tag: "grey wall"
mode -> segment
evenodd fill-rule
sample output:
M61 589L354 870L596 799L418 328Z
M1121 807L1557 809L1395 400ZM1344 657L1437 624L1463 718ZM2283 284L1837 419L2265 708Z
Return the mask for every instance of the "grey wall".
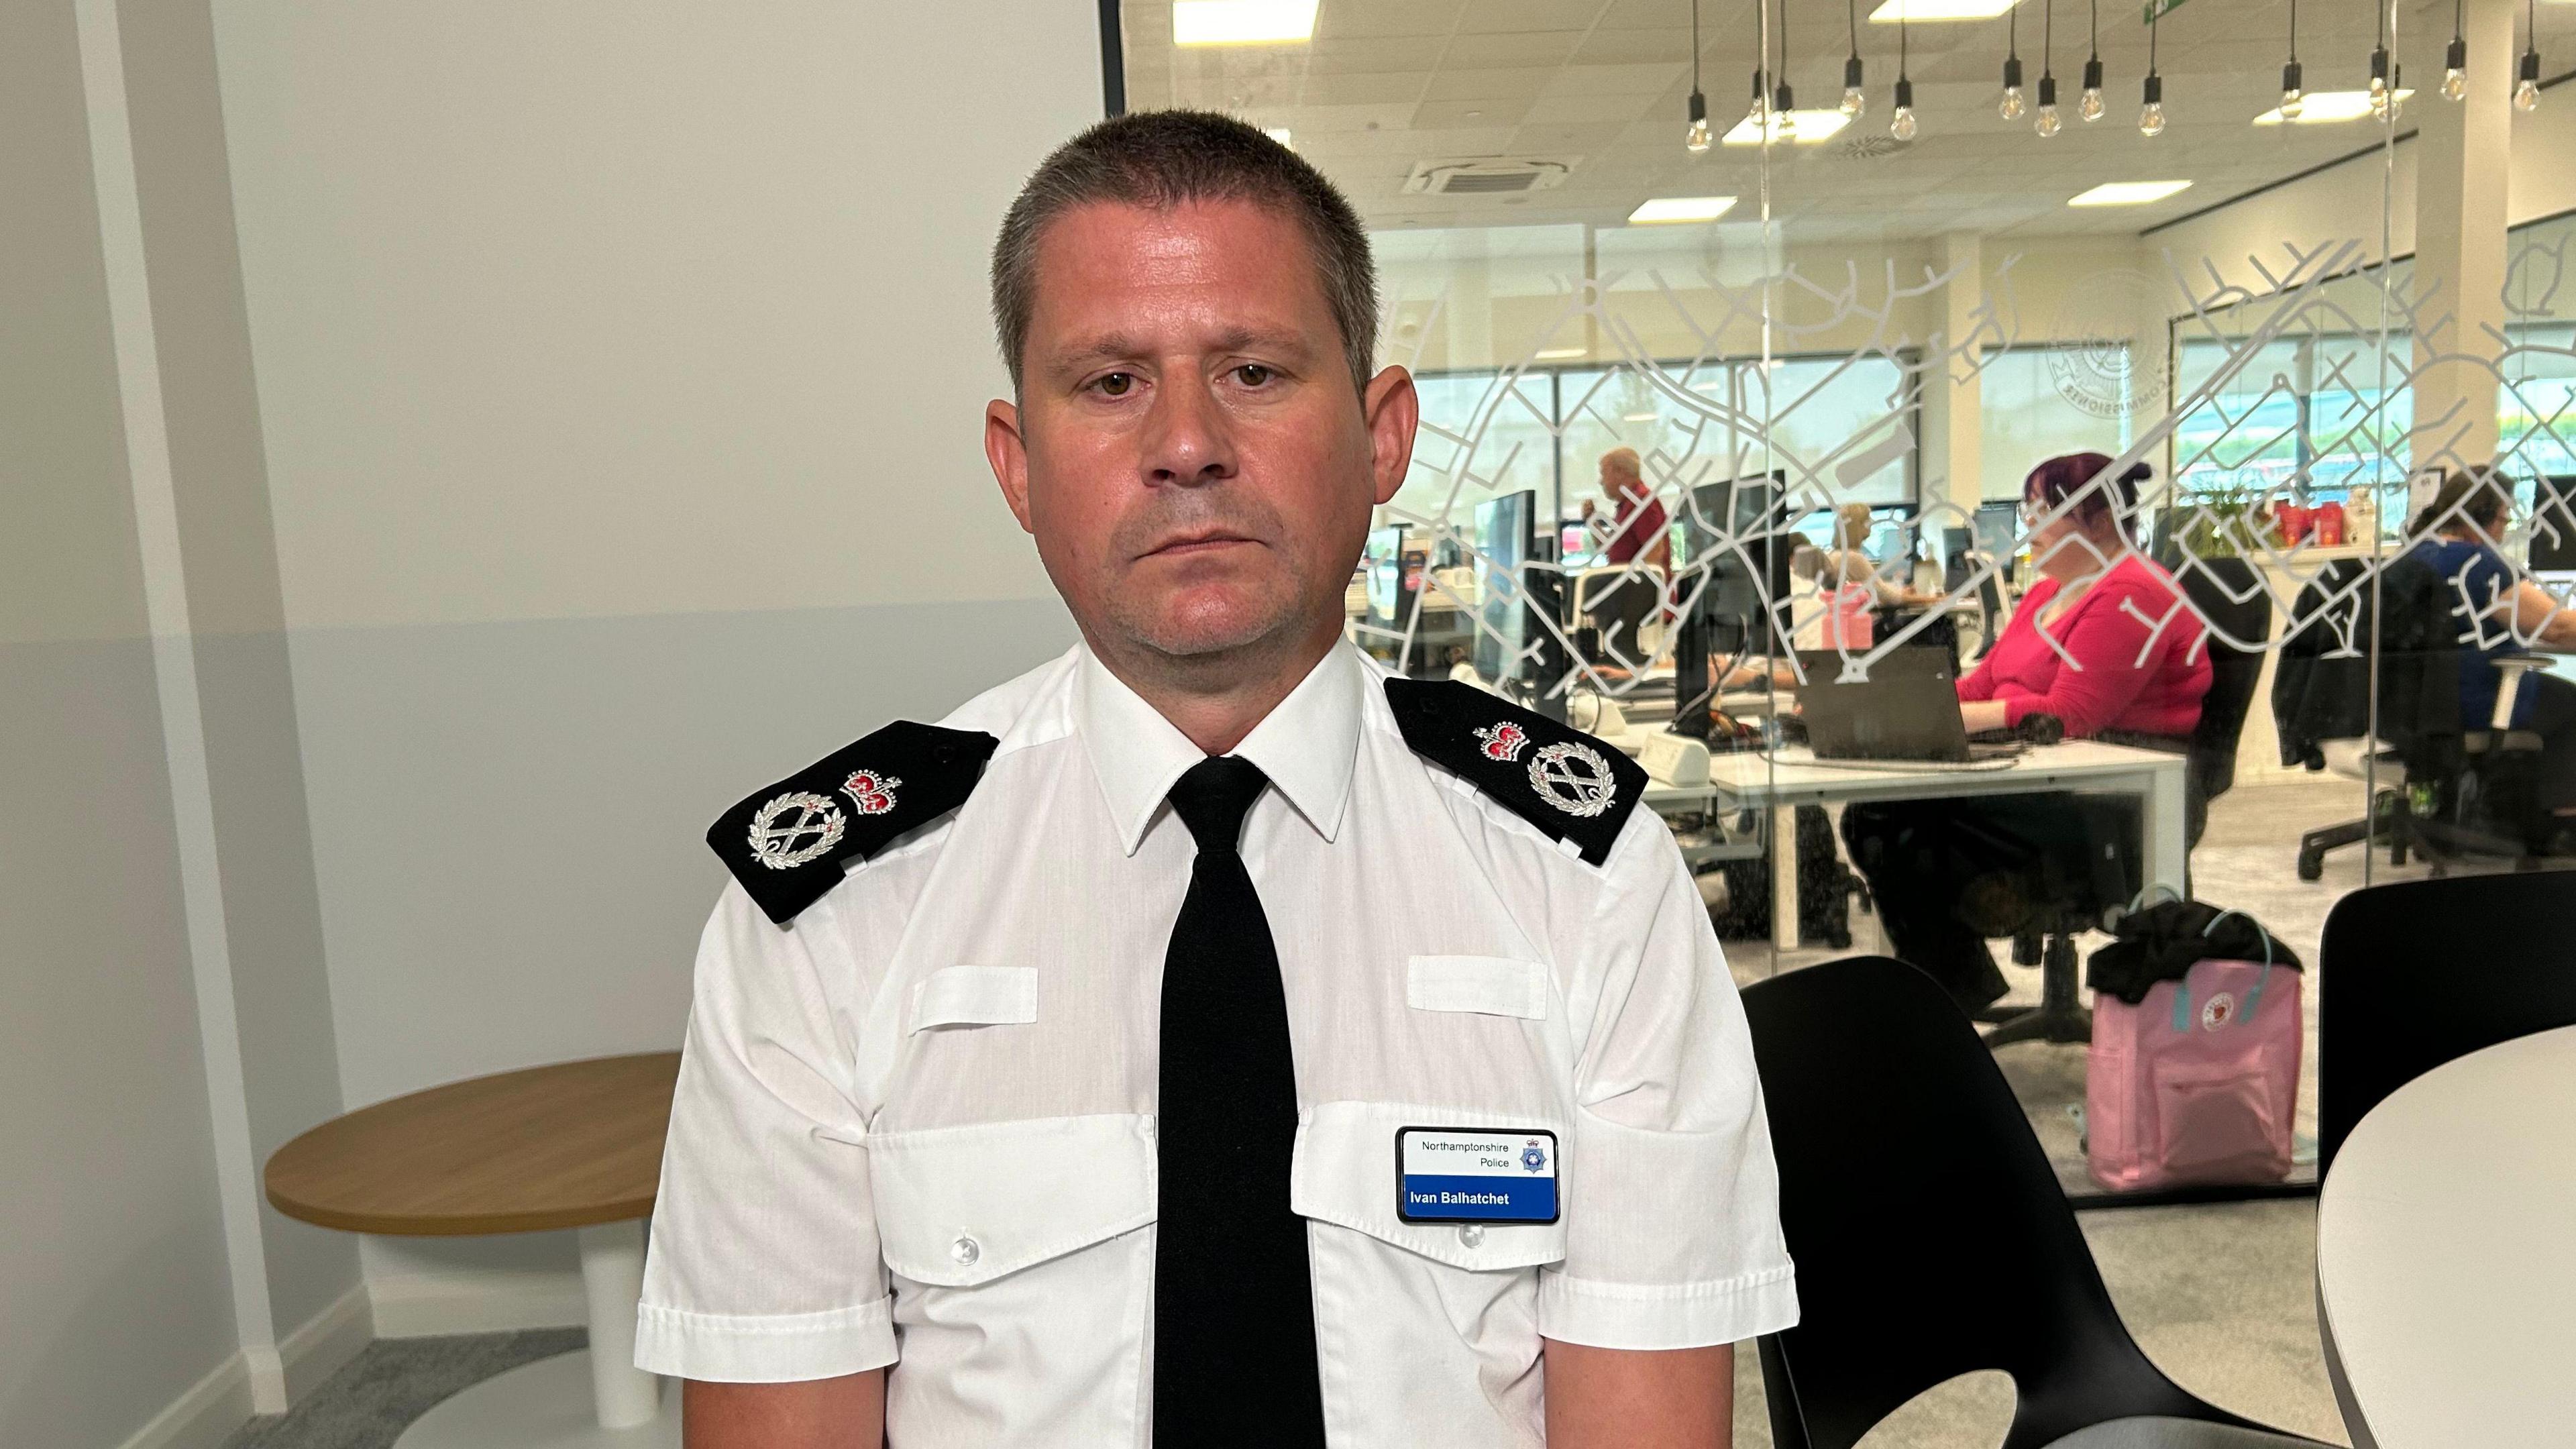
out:
M151 645L147 633L72 5L0 5L0 258L0 531L0 1162L0 1388L0 1444L113 1445L232 1356L236 1346Z
M700 836L732 800L900 714L923 719L1068 645L1071 630L980 455L982 404L1007 388L985 316L984 260L1006 201L1046 150L1101 114L1096 7L1084 0L968 0L937 6L649 3L308 5L297 0L216 0L222 100L341 1087L351 1107L478 1072L678 1044L694 941L722 877ZM401 1332L572 1316L568 1244L542 1240L366 1243L380 1326ZM416 1315L400 1303L485 1293L494 1271L553 1272L552 1298Z

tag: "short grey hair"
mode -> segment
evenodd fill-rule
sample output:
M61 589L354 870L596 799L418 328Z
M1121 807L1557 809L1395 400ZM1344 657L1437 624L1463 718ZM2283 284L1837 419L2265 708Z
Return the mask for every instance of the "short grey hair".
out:
M1095 202L1164 209L1195 201L1244 201L1275 210L1297 222L1310 243L1318 280L1339 331L1355 387L1363 392L1372 373L1379 312L1374 265L1365 229L1352 205L1316 168L1261 130L1234 118L1206 111L1166 110L1126 114L1097 123L1055 150L1027 181L1006 214L991 259L992 307L1000 348L1016 393L1022 385L1023 355L1034 304L1038 245L1048 225L1070 210Z

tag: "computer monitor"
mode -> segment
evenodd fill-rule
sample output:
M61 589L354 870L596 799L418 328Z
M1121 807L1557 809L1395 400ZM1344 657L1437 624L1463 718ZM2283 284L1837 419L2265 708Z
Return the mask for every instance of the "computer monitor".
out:
M1480 607L1472 660L1479 675L1496 683L1520 671L1522 650L1535 628L1522 575L1535 550L1536 494L1531 489L1489 499L1474 509L1475 556L1473 563Z
M2564 572L2576 569L2576 476L2543 476L2535 490L2527 567L2536 572Z
M1790 596L1790 560L1799 541L1779 515L1785 477L1775 474L1700 484L1684 497L1674 533L1677 594L1696 599L1678 627L1674 656L1677 731L1705 736L1709 725L1706 703L1716 690L1707 667L1711 653L1771 652L1781 640L1777 609Z
M1363 557L1367 568L1368 622L1376 628L1401 629L1410 610L1403 558L1407 531L1400 525L1373 530L1367 537Z
M2012 500L1981 503L1973 517L1977 549L2001 560L2011 557L2020 532L2020 504Z

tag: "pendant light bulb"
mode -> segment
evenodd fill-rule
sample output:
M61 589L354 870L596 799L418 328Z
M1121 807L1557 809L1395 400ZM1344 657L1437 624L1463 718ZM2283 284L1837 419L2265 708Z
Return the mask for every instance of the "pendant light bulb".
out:
M2166 126L2166 118L2162 98L2161 77L2151 74L2144 80L2142 109L2140 116L2139 128L2144 137L2153 138L2162 134Z
M2035 134L2044 139L2057 136L2063 127L2056 99L2056 87L2053 77L2044 74L2040 81L2038 90L2039 100L2034 126Z
M1890 126L1890 134L1895 140L1909 142L1917 137L1919 125L1913 106L1913 92L1910 80L1901 76L1895 86L1895 107Z
M2540 100L2540 59L2534 39L2518 61L2517 81L2513 94L2513 104L2517 110L2527 113L2536 110Z
M2087 61L2083 75L2083 87L2079 99L2078 114L2087 123L2100 120L2106 112L2102 89L2103 67L2099 57Z
M1685 138L1686 148L1692 155L1705 154L1712 146L1711 128L1708 121L1706 99L1703 93L1694 89L1689 99L1689 121Z
M2297 121L2304 111L2303 70L2297 61L2292 60L2283 66L2280 114L2285 121Z
M2445 99L2456 102L2463 100L2467 89L2465 72L2467 49L2464 38L2455 37L2449 44L2446 54L2446 68L2440 91Z
M2019 119L2027 110L2021 63L2017 55L2008 58L2004 66L2003 78L2004 86L1998 108L2000 119L2009 122Z
M1856 119L1866 111L1863 62L1856 54L1847 59L1844 74L1845 84L1839 108L1845 115Z
M2389 82L2390 64L2388 51L2384 45L2375 49L2371 54L2368 93L2371 112L2375 118L2387 119L2390 109L2390 93Z

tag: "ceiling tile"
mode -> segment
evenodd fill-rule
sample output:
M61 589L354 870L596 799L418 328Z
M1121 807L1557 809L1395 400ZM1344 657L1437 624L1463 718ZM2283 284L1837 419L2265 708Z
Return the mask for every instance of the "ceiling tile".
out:
M1631 96L1649 100L1684 78L1688 72L1686 62L1674 62L1595 66L1569 65L1556 72L1541 93L1550 97Z
M1450 71L1445 69L1432 75L1424 92L1424 99L1472 99L1498 97L1528 98L1537 96L1560 72L1552 68L1528 67L1524 68Z
M1468 34L1495 34L1519 32L1587 31L1605 6L1605 0L1473 0L1459 18L1459 31Z
M1583 37L1579 31L1551 31L1495 34L1460 34L1451 40L1441 61L1442 69L1491 68L1540 65L1553 66L1565 64Z
M1332 105L1385 104L1416 101L1421 99L1425 77L1419 73L1378 75L1371 74L1308 76L1304 83L1302 98L1306 102Z
M1414 130L1425 130L1472 125L1490 127L1518 124L1531 104L1526 99L1488 98L1472 100L1442 100L1424 101L1415 111L1410 124Z
M1651 102L1647 97L1590 96L1586 97L1543 97L1531 103L1523 119L1528 123L1601 123L1628 122L1637 120Z
M1323 0L1318 15L1315 33L1317 40L1363 37L1446 35L1451 31L1466 0Z

